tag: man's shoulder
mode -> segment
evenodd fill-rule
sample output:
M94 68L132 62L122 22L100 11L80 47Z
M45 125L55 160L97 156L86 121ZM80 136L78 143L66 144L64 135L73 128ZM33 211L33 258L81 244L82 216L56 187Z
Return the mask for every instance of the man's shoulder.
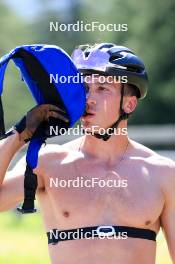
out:
M134 152L136 155L137 156L141 158L147 163L151 164L156 167L162 168L164 167L168 169L169 168L171 169L175 169L175 162L170 158L166 157L155 151L145 146L144 145L134 141L131 141L134 148Z
M147 169L153 180L154 179L160 185L164 193L166 194L174 192L175 186L175 162L171 159L160 154L139 143L135 142L134 141L134 146L137 159L141 160L141 166Z
M79 146L80 147L83 140L83 137L81 137L76 139L75 139L65 143L66 144L61 145L57 144L48 144L42 147L39 153L40 158L41 157L45 157L48 158L56 155L58 157L64 157L69 154L71 153L79 150Z
M49 167L62 164L62 162L66 160L67 163L71 162L77 158L77 154L76 156L77 151L79 148L79 144L81 144L82 139L77 139L66 143L66 144L61 145L57 144L48 144L44 146L40 149L39 156L38 165L35 171L35 172L39 174L39 173L44 175L44 171L48 169L48 167Z

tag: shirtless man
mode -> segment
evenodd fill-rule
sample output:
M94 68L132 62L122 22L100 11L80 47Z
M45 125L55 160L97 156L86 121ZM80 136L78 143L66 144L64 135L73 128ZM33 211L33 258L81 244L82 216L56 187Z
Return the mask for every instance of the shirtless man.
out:
M52 264L117 264L134 264L138 263L147 264L155 264L156 242L145 235L151 230L157 234L161 226L164 232L173 263L175 263L175 234L174 230L175 214L175 165L173 161L158 154L144 146L130 139L127 134L112 134L106 141L97 137L100 135L86 135L61 146L55 145L48 145L41 152L38 166L35 171L38 176L38 183L37 196L45 226L46 233L55 228L62 230L67 230L86 227L99 226L108 226L120 226L138 228L135 237L130 236L125 239L115 239L110 237L89 239L80 239L60 242L53 244L49 243L49 252ZM99 76L93 81L90 74L87 85L87 103L86 114L81 118L84 128L91 128L95 125L99 127L107 128L123 115L128 114L134 111L138 101L137 97L144 97L144 91L139 88L140 96L134 91L132 86L115 82L102 84ZM16 131L12 136L0 142L0 162L1 166L0 177L0 211L5 211L11 209L24 199L23 181L24 167L24 160L20 161L12 171L7 172L8 166L13 157L24 144ZM59 188L50 185L50 179L73 180L78 177L88 179L97 178L105 180L113 179L127 180L127 188L106 187L80 188L71 187ZM114 127L127 128L127 119L122 119ZM110 44L104 48L111 48ZM143 237L139 237L139 230Z

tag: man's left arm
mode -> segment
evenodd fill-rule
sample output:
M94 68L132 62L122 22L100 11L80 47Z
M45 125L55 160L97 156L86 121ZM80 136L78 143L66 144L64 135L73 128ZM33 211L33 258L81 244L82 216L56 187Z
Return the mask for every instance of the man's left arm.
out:
M166 179L165 180L165 184L163 188L164 190L165 197L165 201L164 208L161 215L161 226L165 236L167 243L170 255L174 264L175 264L175 165L173 164L174 165L169 167L171 168L167 168L167 175L164 175Z

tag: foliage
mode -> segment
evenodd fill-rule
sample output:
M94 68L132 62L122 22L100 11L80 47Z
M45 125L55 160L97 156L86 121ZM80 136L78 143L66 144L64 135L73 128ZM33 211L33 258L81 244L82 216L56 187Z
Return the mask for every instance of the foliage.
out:
M174 40L175 34L174 27L175 25L173 17L175 9L175 2L172 0L167 0L166 2L154 1L149 0L144 2L135 0L131 1L111 0L106 2L87 0L83 1L79 0L66 1L64 8L55 7L49 8L50 1L46 0L44 1L38 0L38 4L41 6L40 11L33 20L25 20L17 15L4 5L0 4L0 24L3 25L0 30L1 34L0 55L4 54L10 49L20 44L29 43L47 43L59 45L68 52L71 53L75 46L83 43L106 42L112 42L128 46L141 57L145 63L149 76L149 90L147 98L139 104L138 109L131 118L130 122L134 124L159 123L174 123L175 109L174 105L175 91L175 69L174 65L175 61L174 56L175 51ZM16 71L11 69L8 75L6 85L6 93L4 97L5 101L8 125L18 118L19 115L29 107L33 102L24 84L20 81ZM50 21L62 23L75 23L82 20L84 24L94 21L98 21L105 24L111 23L128 25L128 31L124 32L99 32L101 31L88 32L84 31L78 32L67 31L49 32L49 23ZM10 100L15 94L15 100Z

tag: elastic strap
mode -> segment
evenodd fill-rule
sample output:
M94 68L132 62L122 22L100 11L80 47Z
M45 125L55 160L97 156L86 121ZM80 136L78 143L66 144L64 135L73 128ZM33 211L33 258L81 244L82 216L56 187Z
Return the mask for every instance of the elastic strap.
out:
M38 161L38 155L42 144L45 143L45 138L40 139L36 138L31 138L31 140L29 144L27 152L26 159L27 164L25 173L24 178L24 200L23 204L21 208L19 207L16 209L20 212L24 214L27 213L33 213L37 211L34 204L35 197L38 184L37 177L37 176L33 171L33 169L37 167Z
M19 207L16 209L20 212L24 214L25 213L32 213L36 212L36 209L34 207L34 203L36 190L38 185L37 179L37 175L33 173L32 167L31 169L27 164L26 168L24 182L24 202L21 208Z
M53 244L53 245L63 241L73 240L87 238L100 237L99 233L97 231L99 227L100 226L95 226L91 227L86 227L74 229L67 230L63 230L53 229L48 232L47 233L48 240L48 244ZM115 235L119 235L118 234L122 235L122 233L126 233L126 237L145 239L156 241L156 233L153 231L148 229L144 229L132 227L122 226L113 226L113 227L115 231ZM78 238L75 238L75 234L79 234ZM107 234L109 232L103 232ZM113 236L114 238L114 235L110 235Z

